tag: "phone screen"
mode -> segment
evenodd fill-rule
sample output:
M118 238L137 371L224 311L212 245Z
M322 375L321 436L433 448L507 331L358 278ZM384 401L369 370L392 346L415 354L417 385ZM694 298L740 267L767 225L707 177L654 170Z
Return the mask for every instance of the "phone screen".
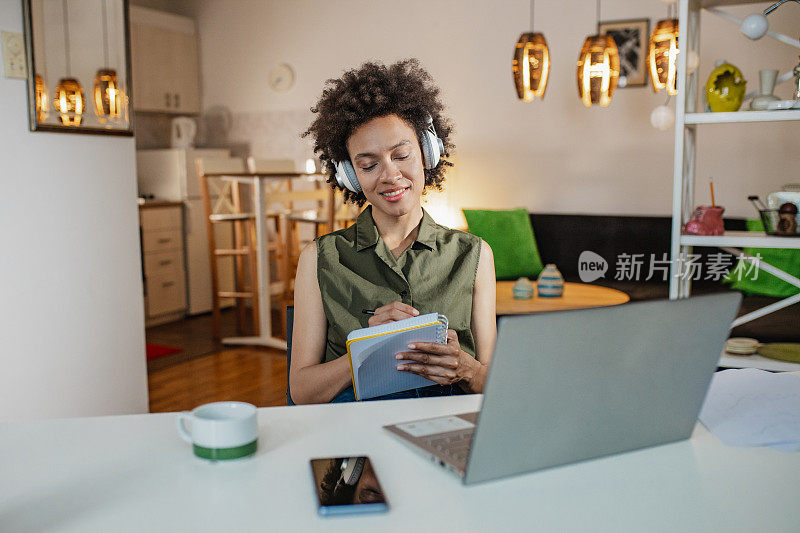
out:
M319 514L325 516L334 515L385 512L389 507L372 464L368 457L364 456L357 457L346 457L311 459L311 466L319 507Z

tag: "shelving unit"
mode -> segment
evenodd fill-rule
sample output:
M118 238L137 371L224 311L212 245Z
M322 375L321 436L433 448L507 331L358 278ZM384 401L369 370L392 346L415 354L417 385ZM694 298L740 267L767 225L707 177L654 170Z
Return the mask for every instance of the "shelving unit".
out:
M729 231L719 236L680 235L680 245L687 246L728 247L738 247L779 248L791 249L800 248L800 239L791 237L786 237L767 235L765 233L741 231Z
M685 124L689 125L700 124L744 123L785 121L800 120L800 110L793 109L791 110L755 111L721 112L715 113L706 112L685 114Z
M691 290L691 279L680 277L681 257L687 257L695 246L719 247L737 256L743 247L800 249L800 238L770 236L763 233L730 231L720 236L681 235L682 228L691 216L694 208L694 189L697 127L709 124L724 124L789 121L800 120L800 110L762 111L744 111L721 113L700 112L697 108L698 75L697 71L687 76L687 63L688 51L693 51L699 55L700 12L706 8L760 3L752 0L679 0L679 22L681 45L681 52L678 56L678 93L676 104L675 148L674 155L670 298L675 299L689 297ZM769 360L759 356L745 357L732 357L723 355L719 366L744 367L754 367L769 370L800 370L800 365ZM741 324L800 301L797 295L739 318L733 325ZM790 282L800 285L800 280L762 262L761 268Z

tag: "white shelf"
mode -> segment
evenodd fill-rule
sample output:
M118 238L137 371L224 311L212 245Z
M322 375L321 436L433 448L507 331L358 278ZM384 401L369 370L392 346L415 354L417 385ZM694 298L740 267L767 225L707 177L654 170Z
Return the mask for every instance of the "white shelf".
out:
M761 232L735 231L730 231L718 236L681 235L680 240L680 245L723 247L746 247L769 248L794 249L800 249L800 237L787 237L771 236Z
M700 4L702 8L716 7L738 5L755 4L764 3L764 0L701 0Z
M781 372L793 372L800 371L800 364L782 361L766 358L757 354L746 356L736 356L723 353L718 363L718 367L729 368L757 368L763 370Z
M703 124L738 123L767 122L772 122L800 120L800 110L775 110L773 111L749 111L706 113L686 113L685 118L685 125Z

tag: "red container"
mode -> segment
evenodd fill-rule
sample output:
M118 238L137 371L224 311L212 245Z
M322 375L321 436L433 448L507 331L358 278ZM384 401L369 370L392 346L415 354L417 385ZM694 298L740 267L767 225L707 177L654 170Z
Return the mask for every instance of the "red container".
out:
M722 235L724 232L724 226L722 216L724 212L724 207L718 206L698 206L691 218L684 226L684 233L698 235Z

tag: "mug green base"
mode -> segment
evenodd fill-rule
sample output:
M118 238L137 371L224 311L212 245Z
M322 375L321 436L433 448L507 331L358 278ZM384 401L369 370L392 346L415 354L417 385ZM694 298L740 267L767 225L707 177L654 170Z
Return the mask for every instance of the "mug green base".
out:
M254 454L257 449L257 439L249 443L241 446L229 448L208 448L197 445L193 445L195 455L202 458L214 461L219 460L237 459Z

